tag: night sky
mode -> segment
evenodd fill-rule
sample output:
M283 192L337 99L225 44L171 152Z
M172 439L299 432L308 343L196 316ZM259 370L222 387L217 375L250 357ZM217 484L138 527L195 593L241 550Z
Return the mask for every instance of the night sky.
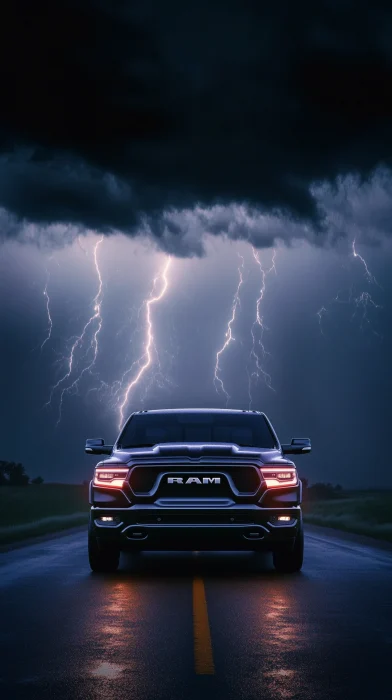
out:
M294 437L311 437L314 452L297 460L300 473L311 481L329 481L349 487L392 487L392 471L382 449L391 421L392 169L392 8L383 2L274 2L268 9L260 2L241 1L112 3L107 0L47 3L4 0L0 9L0 254L1 458L23 462L29 475L77 483L89 478L95 460L83 453L86 436L116 440L121 415L145 408L209 406L265 410L284 443ZM225 342L230 341L219 357L218 380L214 380L216 357ZM149 313L153 337L146 356ZM140 371L139 381L125 394Z

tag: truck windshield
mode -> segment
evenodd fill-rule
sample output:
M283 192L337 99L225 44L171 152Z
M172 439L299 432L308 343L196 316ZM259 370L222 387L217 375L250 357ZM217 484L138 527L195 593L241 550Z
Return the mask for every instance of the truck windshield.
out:
M125 427L118 441L118 448L127 448L149 446L165 443L190 443L194 442L211 443L233 443L241 446L265 448L273 448L277 447L274 437L264 416L256 414L245 413L231 414L207 412L194 413L190 412L137 414L132 417Z

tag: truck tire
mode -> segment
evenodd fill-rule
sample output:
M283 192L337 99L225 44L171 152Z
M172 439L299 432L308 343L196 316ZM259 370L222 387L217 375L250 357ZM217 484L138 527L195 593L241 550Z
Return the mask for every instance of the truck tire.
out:
M114 572L118 569L120 556L120 551L116 548L104 548L100 547L96 537L89 527L88 540L88 554L90 567L93 572L100 573L105 573Z
M301 526L296 537L294 544L292 547L273 552L273 563L276 570L281 573L292 573L300 571L303 563L304 543L304 538L303 527Z

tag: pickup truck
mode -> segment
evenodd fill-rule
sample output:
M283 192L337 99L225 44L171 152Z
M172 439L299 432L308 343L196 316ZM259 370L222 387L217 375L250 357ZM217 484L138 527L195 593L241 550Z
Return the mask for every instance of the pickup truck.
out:
M221 409L167 409L137 411L129 417L114 445L106 445L102 438L86 440L85 453L108 456L96 465L89 490L90 514L88 537L89 564L93 572L109 572L118 569L121 551L168 550L243 550L272 552L274 566L280 572L291 573L302 569L304 542L301 507L302 487L295 464L285 456L310 453L311 447L309 438L294 438L290 444L281 444L267 416L260 411Z

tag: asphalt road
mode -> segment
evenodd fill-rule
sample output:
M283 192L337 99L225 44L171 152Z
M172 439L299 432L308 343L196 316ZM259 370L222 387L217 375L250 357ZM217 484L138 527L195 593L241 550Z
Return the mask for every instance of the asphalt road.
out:
M392 700L392 553L345 540L334 534L319 534L309 528L306 534L306 557L302 573L289 576L275 574L269 556L215 553L154 553L141 555L138 563L125 556L116 575L93 575L88 568L85 533L74 534L0 554L0 700L205 700L209 698L231 700L336 700Z

